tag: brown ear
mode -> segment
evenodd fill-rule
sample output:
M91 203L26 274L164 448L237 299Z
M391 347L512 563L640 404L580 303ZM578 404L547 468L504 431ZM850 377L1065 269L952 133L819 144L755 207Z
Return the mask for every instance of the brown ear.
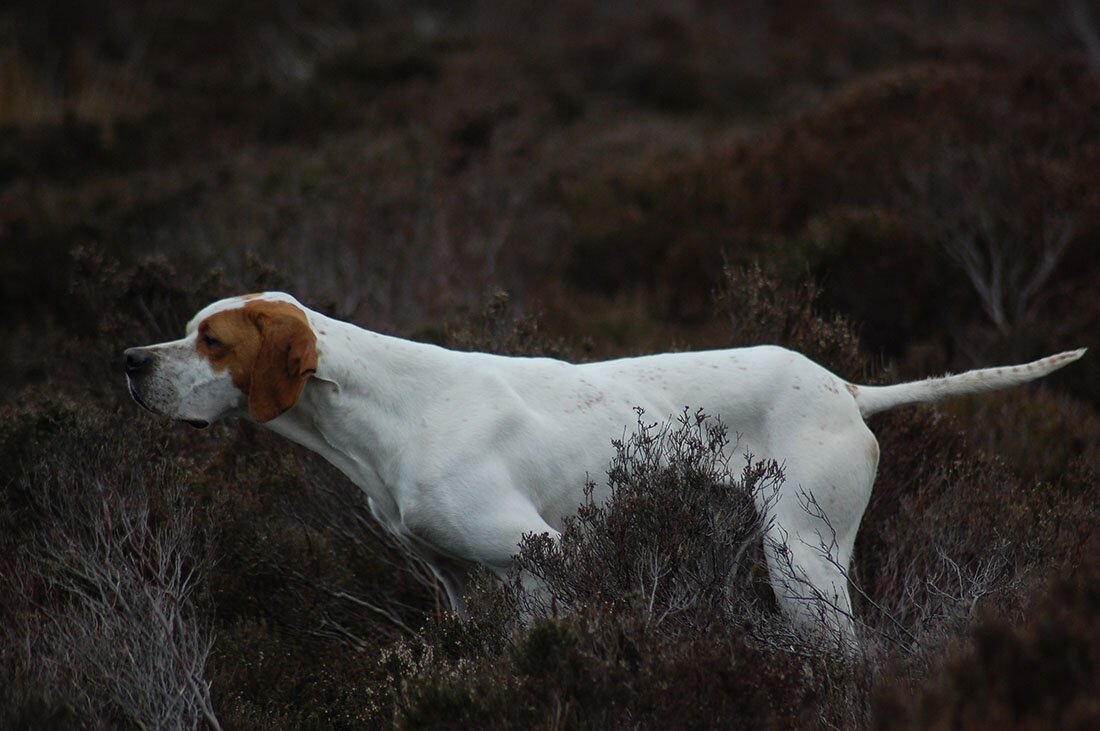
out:
M294 312L259 312L255 317L261 341L251 372L248 402L249 412L254 420L262 423L277 417L296 404L307 382L317 367L316 337L301 312L294 308Z

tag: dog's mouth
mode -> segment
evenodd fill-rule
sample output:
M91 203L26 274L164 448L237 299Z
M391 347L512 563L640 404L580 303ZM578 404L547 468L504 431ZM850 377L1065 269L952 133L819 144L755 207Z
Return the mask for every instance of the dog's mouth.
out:
M149 412L158 415L162 415L160 412L154 409L147 403L143 400L131 379L127 376L127 382L128 392L135 402L144 409ZM197 429L204 429L210 426L210 421L198 419L181 419L187 424Z
M140 406L151 413L157 414L159 413L146 403L141 397L134 385L132 380L128 375L127 382L128 391L133 400Z

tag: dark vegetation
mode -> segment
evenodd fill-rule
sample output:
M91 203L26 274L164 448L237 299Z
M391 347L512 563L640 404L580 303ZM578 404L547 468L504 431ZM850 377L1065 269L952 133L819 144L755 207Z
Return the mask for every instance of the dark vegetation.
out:
M519 562L547 578L548 594L480 581L467 622L446 614L433 579L379 534L358 491L320 459L250 425L226 422L201 433L145 415L125 395L119 354L125 346L175 338L192 312L216 296L275 287L370 328L464 348L575 359L768 342L792 346L855 381L889 381L1093 346L1100 319L1100 14L1086 2L619 3L119 2L8 3L0 18L0 426L0 727L513 728L1096 728L1100 723L1100 361L1094 354L1036 386L874 417L883 457L851 572L866 656L845 665L785 636L762 576L755 511L724 481L762 490L777 476L764 465L720 464L711 445L726 436L713 422L662 423L648 414L609 467L616 498L580 512L560 549L530 540Z

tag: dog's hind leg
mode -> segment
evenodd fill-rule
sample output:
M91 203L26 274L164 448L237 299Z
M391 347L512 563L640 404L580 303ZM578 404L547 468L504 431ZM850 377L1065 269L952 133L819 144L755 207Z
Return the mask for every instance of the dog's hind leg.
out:
M847 574L838 550L814 538L805 542L805 536L795 536L787 532L777 530L767 535L765 548L772 587L779 605L795 630L805 639L826 648L838 647L845 653L856 646L857 638L847 582Z
M858 528L868 501L878 463L878 446L873 434L861 423L824 436L821 430L804 440L794 439L788 443L798 445L784 463L785 479L778 498L771 508L765 546L770 578L779 605L797 629L828 646L837 646L845 653L857 648L855 622L848 587L848 569ZM804 445L810 439L815 440L809 449Z

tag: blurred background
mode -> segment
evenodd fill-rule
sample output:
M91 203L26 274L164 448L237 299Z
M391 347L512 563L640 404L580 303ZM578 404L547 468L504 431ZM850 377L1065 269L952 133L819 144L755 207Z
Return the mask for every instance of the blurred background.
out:
M494 725L582 725L587 701L563 685L556 706L537 693L546 677L499 702L536 709L521 721L498 709L464 706L490 670L453 670L444 681L400 651L440 609L433 584L364 526L332 520L355 496L318 460L243 424L220 425L201 435L144 416L125 396L120 364L123 347L179 337L189 315L214 297L284 288L308 305L375 330L460 347L585 359L774 341L799 348L854 381L894 380L1017 361L1096 343L1100 298L1100 7L1089 0L940 0L503 2L47 0L6 3L0 13L0 343L4 569L4 718L21 724L159 725L169 718L239 727L439 725L429 708ZM1095 353L1036 387L878 418L885 462L856 560L869 597L914 627L928 618L901 607L914 596L899 566L946 566L927 546L952 546L956 616L914 662L890 656L830 723L919 725L941 713L1062 725L1097 718L1097 599L1082 568L1096 552L1100 423L1100 358ZM169 712L152 689L145 707L102 677L128 661L57 623L80 606L90 627L114 610L85 596L60 551L67 534L91 552L126 549L140 534L198 571L175 638L207 652L173 656L194 703ZM1057 576L1082 611L1048 620L1052 640L1029 608ZM762 701L748 717L783 728L822 720ZM1046 700L1011 705L1050 666L1069 679ZM670 706L648 711L621 700L642 726L683 718ZM135 597L165 567L134 566ZM1009 563L991 580L989 545ZM980 575L998 587L963 600ZM1072 673L1063 667L1067 645L1083 655ZM367 610L347 597L382 602L386 611ZM982 674L990 666L1005 672L1004 684ZM982 616L978 597L999 596ZM799 697L812 707L814 680Z

